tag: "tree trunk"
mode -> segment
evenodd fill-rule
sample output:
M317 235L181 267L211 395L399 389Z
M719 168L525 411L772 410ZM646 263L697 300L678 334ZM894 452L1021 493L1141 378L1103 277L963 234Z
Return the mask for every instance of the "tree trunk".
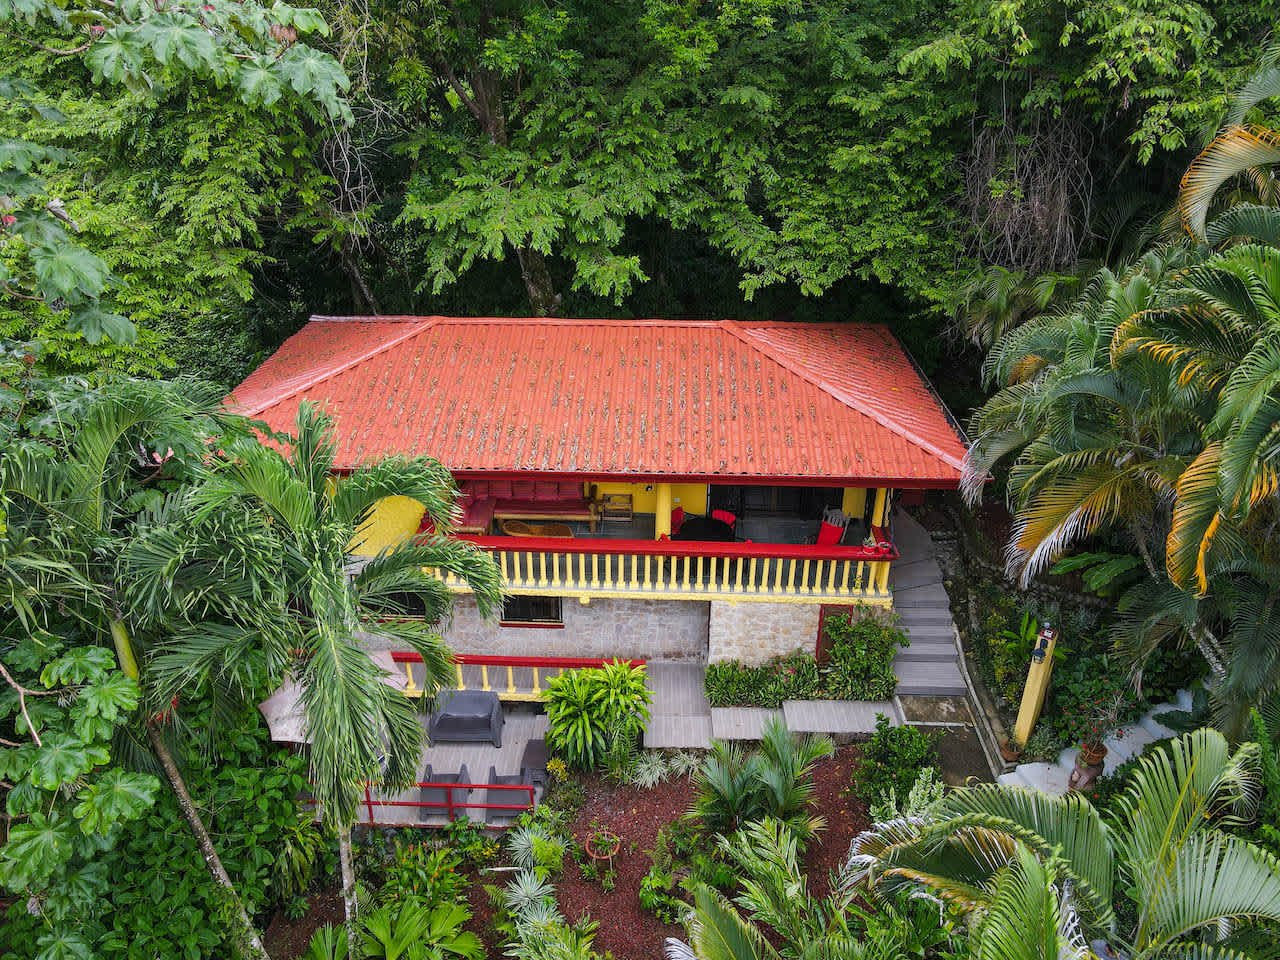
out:
M251 960L270 960L260 937L253 924L241 899L221 861L173 757L156 723L148 721L146 727L151 744L164 769L170 784L178 800L180 808L196 840L211 875L228 899L233 919L241 928L236 939L240 952Z
M516 249L522 275L529 298L532 314L536 316L545 316L554 315L559 309L561 298L556 292L544 255L530 247L526 246Z
M357 950L358 939L356 925L358 907L355 894L355 884L351 843L351 826L344 826L339 833L339 845L342 888L350 960L357 960L358 955Z

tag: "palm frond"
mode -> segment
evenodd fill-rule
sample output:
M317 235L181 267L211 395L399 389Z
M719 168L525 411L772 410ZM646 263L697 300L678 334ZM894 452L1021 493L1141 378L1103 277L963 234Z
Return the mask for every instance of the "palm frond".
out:
M1265 127L1249 125L1229 127L1219 134L1192 162L1182 179L1178 201L1180 213L1186 229L1199 238L1205 238L1205 224L1216 193L1224 183L1252 168L1280 163L1280 134Z

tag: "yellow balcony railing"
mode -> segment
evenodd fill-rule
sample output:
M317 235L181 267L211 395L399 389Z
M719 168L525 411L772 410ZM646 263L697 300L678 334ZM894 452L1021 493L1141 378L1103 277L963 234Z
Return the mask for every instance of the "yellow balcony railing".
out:
M466 537L491 553L501 570L507 591L517 594L592 597L793 602L856 602L889 605L888 571L898 553L887 543L872 547L515 537ZM441 572L447 586L456 592L468 591L463 579Z

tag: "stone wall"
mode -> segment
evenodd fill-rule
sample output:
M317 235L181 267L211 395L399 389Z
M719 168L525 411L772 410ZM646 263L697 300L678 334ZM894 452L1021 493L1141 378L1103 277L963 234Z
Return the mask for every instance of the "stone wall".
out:
M690 601L594 599L586 606L573 597L562 600L564 628L506 627L481 619L472 598L464 596L456 599L452 620L442 632L446 641L456 653L516 656L616 657L656 660L688 660L705 658L707 649L709 602Z
M799 650L815 654L820 607L816 604L711 601L708 662L736 661L748 665L759 665L777 656Z

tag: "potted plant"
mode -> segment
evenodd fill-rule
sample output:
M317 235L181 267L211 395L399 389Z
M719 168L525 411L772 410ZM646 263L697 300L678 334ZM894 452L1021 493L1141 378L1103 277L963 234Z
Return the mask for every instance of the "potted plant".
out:
M1100 701L1096 706L1087 730L1082 739L1068 786L1072 790L1084 789L1102 774L1108 749L1103 739L1115 730L1119 715L1124 705L1124 697L1118 694Z
M593 823L592 831L585 840L584 847L588 855L597 867L601 864L607 862L607 871L613 871L613 859L620 848L621 838L616 834L602 827L597 823Z

